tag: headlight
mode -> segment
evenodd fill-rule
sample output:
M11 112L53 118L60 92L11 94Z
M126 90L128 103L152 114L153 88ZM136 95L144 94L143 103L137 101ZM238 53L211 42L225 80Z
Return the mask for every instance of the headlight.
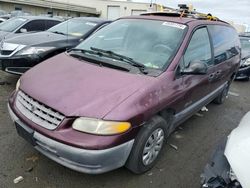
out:
M16 91L18 91L20 86L20 79L19 79L16 84Z
M75 120L72 127L73 127L73 129L83 132L100 135L110 135L122 133L128 130L131 126L132 125L128 122L120 122L108 121L104 121L96 119L88 118L83 118L83 117Z
M247 59L246 59L244 63L242 65L246 66L250 66L250 58L249 58Z
M16 55L27 55L38 54L54 49L54 47L27 47L25 48L24 48L18 52L17 53Z

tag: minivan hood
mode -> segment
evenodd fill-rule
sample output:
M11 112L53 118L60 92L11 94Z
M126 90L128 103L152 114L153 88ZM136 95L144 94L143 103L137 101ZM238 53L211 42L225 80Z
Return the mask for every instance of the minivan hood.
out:
M225 155L231 167L242 187L250 187L250 162L249 164L250 158L250 112L248 112L243 118L240 123L238 127L232 131L228 138L228 139L225 151Z
M109 68L99 66L82 61L80 61L63 53L53 57L38 65L26 72L21 78L21 84L20 89L33 98L38 101L60 112L69 117L77 117L79 116L97 118L103 118L117 106L124 101L130 96L137 92L140 88L148 86L155 78L147 76L133 74Z
M14 37L7 40L5 40L5 42L14 44L18 44L28 46L56 46L56 42L60 42L75 39L80 40L77 38L72 36L68 36L60 34L52 33L53 32L44 31L46 32L28 33L24 35Z

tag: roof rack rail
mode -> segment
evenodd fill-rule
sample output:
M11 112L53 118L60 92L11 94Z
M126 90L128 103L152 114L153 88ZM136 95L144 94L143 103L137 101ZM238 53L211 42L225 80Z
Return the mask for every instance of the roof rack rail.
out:
M153 12L143 13L140 15L149 16L165 16L174 17L178 17L182 18L182 17L198 19L199 20L205 20L216 21L220 21L226 23L228 23L223 21L209 13L207 14L196 12L198 11L193 11L189 10L189 7L185 4L179 4L179 9L174 10L176 11L167 12L169 11L161 12Z

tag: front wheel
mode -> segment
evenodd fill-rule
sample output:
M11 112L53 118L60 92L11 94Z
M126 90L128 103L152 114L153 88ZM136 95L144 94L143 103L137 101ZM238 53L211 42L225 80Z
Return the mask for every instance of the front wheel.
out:
M157 161L161 152L167 136L167 123L164 119L159 116L155 116L146 124L142 127L136 138L133 148L126 164L126 167L133 172L137 174L139 174L143 173L147 171L153 167Z

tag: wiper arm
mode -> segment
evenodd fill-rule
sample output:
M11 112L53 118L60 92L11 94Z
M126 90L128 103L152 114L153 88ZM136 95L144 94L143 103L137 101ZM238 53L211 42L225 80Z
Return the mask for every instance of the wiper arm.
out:
M67 51L69 52L74 51L78 51L85 54L86 53L97 55L101 56L104 54L91 50L82 49L76 48L72 48Z
M142 71L145 73L144 69L146 68L145 65L142 64L133 60L132 58L119 54L109 50L105 50L93 47L90 48L90 49L97 52L108 54L113 57L115 57L122 61L123 61L130 64L131 65L137 67Z
M52 33L53 33L64 35L68 35L62 32L56 31L52 31Z

